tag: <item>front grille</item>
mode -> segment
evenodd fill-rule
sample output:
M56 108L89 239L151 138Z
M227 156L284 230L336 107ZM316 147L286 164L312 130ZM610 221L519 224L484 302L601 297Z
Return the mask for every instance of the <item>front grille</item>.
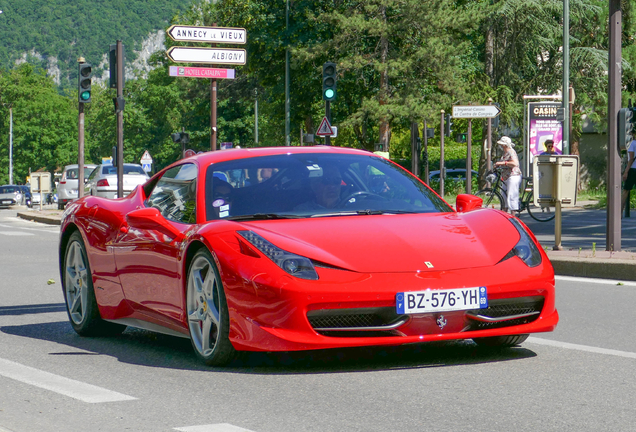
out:
M359 327L374 327L383 325L384 323L381 317L375 314L357 314L353 315L341 315L308 317L311 325L315 328L336 328Z
M544 298L539 296L534 297L529 297L509 299L502 299L489 301L489 307L484 309L478 309L467 311L467 317L474 321L469 330L478 330L505 327L529 323L535 321L539 316L544 304ZM480 321L478 317L491 318L496 322L488 322ZM525 316L513 319L504 319L507 317L514 317L521 315Z
M320 334L331 336L344 336L348 337L359 336L390 336L397 333L392 330L404 323L409 318L406 316L398 315L394 307L383 307L381 308L332 309L326 309L310 311L307 315L310 325Z

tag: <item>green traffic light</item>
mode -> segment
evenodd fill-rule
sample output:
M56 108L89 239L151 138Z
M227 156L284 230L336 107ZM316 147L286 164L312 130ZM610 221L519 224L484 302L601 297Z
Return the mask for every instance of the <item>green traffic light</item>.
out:
M329 99L333 98L334 94L334 90L332 89L327 89L324 94L325 96L325 98Z
M80 94L80 98L85 101L90 99L90 95L91 96L89 91L85 91Z

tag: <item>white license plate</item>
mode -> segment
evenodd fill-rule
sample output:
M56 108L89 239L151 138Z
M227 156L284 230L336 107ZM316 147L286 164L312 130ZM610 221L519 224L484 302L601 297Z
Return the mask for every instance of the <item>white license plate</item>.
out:
M11 201L2 201L2 204L11 204Z
M413 314L448 311L477 309L488 307L487 293L486 287L473 287L471 288L461 288L437 290L429 290L414 292L404 292L396 294L396 309L398 314Z

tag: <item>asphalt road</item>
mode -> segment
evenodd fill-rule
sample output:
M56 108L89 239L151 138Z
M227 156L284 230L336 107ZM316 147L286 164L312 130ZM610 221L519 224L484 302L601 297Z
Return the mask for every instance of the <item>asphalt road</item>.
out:
M562 245L564 249L578 250L580 248L584 250L590 250L594 248L599 251L606 250L607 209L595 209L590 206L580 207L564 208L562 214ZM551 249L555 243L555 219L548 222L538 222L531 218L526 210L520 216L522 221L528 225L543 246L547 246ZM631 212L631 217L621 219L621 250L626 251L636 252L636 209Z
M117 431L257 432L316 431L567 431L632 430L636 399L636 322L632 319L636 295L636 284L560 277L557 281L557 304L562 320L554 333L535 335L519 348L496 350L479 349L471 342L420 345L386 349L350 349L306 353L246 354L226 368L206 368L195 359L189 341L130 329L117 338L79 338L71 329L64 309L57 265L57 228L16 219L15 212L1 210L0 221L0 432Z

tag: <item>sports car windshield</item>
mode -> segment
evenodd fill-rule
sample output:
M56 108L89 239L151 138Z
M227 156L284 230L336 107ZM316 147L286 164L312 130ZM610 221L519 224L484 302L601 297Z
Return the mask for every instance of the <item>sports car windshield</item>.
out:
M385 159L369 155L317 154L288 154L249 158L213 164L208 167L206 173L206 219L222 219L239 220L320 217L352 215L447 212L453 211L447 204L409 173Z

